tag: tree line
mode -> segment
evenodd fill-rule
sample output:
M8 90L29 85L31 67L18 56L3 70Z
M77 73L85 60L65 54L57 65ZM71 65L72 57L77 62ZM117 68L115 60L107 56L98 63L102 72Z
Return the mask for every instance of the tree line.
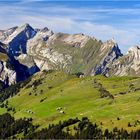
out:
M57 124L48 124L48 127L40 130L38 129L39 125L33 125L32 120L32 118L28 118L18 119L17 120L12 116L8 113L4 113L6 114L0 115L0 139L15 139L19 138L24 139L140 139L140 130L133 131L129 132L126 130L122 128L123 129L119 129L116 127L111 131L107 129L103 130L95 123L90 122L90 120L86 117L84 117L81 119L76 118L67 120L65 121L59 121L59 123ZM73 133L70 132L73 131Z
M103 130L95 123L90 122L88 118L87 117L83 117L80 121L78 118L74 119L70 119L66 121L62 122L61 121L57 124L55 125L53 124L48 126L50 127L41 130L37 132L35 132L31 134L24 138L33 139L140 139L140 130L133 131L129 132L126 130L122 128L123 129L119 129L116 127L112 129L114 130L111 131L107 129ZM74 130L74 134L72 134L70 130L71 124L73 127L71 128L73 132ZM65 130L64 132L64 128L66 128Z

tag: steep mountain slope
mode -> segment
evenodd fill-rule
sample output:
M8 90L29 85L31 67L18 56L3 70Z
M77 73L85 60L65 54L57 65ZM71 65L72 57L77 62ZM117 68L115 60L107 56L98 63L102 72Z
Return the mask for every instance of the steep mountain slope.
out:
M45 69L49 70L50 69L63 70L71 73L82 72L86 75L91 75L100 74L107 70L107 64L109 61L113 61L122 55L118 47L114 41L110 40L104 43L88 36L86 36L82 34L76 34L72 35L60 33L54 33L54 34L50 31L45 31L47 32L43 33L38 32L34 38L29 40L27 44L28 48L27 49L27 54L33 57L34 61L35 61L37 66L42 70ZM99 67L103 67L99 69Z
M10 36L17 28L18 27L14 27L6 30L0 30L0 41L3 42L4 42L6 38Z
M9 63L12 65L13 69L16 74L16 78L14 82L14 83L17 82L27 79L28 77L38 71L39 71L38 67L35 65L34 61L30 57L26 55L26 45L28 40L33 37L36 33L36 31L28 24L22 25L24 26L13 28L16 30L12 30L11 34L3 41L6 45L5 50L10 59Z
M7 46L1 42L0 43L0 52L2 53L6 53L5 47Z
M117 60L110 64L110 69L107 74L109 76L114 76L112 75L121 76L128 76L126 75L133 76L139 76L140 74L140 48L137 46L133 46L135 47L130 48L127 53L127 54L121 57Z
M15 56L20 56L18 55L23 53L24 55L26 52L26 44L28 39L33 38L36 33L36 31L28 24L26 24L18 28L9 36L8 37L4 42L6 43L4 44L8 44L8 50L9 54Z
M52 72L40 72L34 75L20 90L16 95L10 98L4 102L4 107L0 109L1 114L7 111L12 114L17 118L24 117L32 117L34 121L34 124L40 124L42 128L48 126L48 124L57 123L61 120L62 121L72 118L79 117L77 118L87 117L93 122L95 122L100 125L103 129L107 128L111 129L115 127L122 128L129 130L134 130L140 128L140 123L136 123L140 121L139 114L140 96L140 78L124 77L118 77L106 78L102 76L91 76L83 78L77 78L73 75L69 75L58 71ZM127 125L130 123L131 127Z
M10 59L8 55L7 54L5 49L6 45L0 42L0 80L4 82L6 86L8 85L15 84L16 82L16 73L10 63Z
M110 63L112 63L120 57L122 56L122 54L119 48L117 43L113 40L110 40L108 41L103 44L102 43L101 50L102 51L105 49L107 51L106 47L107 49L108 47L108 51L106 55L106 57L105 55L100 63L100 65L95 68L92 75L96 75L100 74L107 75L105 74L109 71L109 67Z

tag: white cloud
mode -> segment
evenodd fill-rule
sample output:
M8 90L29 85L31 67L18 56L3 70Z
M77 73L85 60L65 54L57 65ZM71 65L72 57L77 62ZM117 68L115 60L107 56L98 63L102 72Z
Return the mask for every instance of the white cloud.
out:
M10 6L4 5L0 5L0 28L6 28L17 25L20 25L28 22L29 23L35 27L41 27L39 28L46 26L53 30L57 32L79 33L83 33L94 36L105 41L106 40L114 37L117 41L121 47L124 53L125 52L129 46L133 45L138 44L140 35L139 32L138 27L140 27L140 20L136 20L139 22L133 21L135 20L130 21L127 19L125 19L126 25L123 25L125 23L121 23L119 24L123 26L114 26L103 22L99 22L99 20L104 20L109 15L113 13L123 14L127 14L135 12L135 14L139 13L140 9L107 9L99 8L95 9L85 8L72 8L61 6L50 5L46 7L34 7L33 10L30 6L19 3L18 4ZM26 3L27 2L38 1L36 0L26 0ZM25 0L22 0L22 2L25 2ZM99 13L103 13L103 14L99 14ZM130 23L132 22L133 24Z

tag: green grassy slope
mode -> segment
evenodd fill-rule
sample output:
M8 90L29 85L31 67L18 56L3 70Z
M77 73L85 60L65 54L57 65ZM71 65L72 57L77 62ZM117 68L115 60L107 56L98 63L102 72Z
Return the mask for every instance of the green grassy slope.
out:
M21 89L19 93L15 96L8 99L8 107L15 107L16 111L15 115L12 111L9 112L17 118L24 117L31 117L34 119L34 123L41 124L42 128L46 126L50 123L57 123L61 120L65 120L70 118L74 118L76 117L81 118L86 115L92 122L96 122L101 125L102 128L108 128L110 129L116 126L120 128L124 127L129 130L136 129L140 128L140 124L135 123L138 119L140 122L140 115L139 111L140 103L140 78L124 77L118 77L106 78L102 76L89 77L81 78L77 78L74 76L65 74L65 73L56 71L48 74L42 72L35 74L30 82L25 88ZM101 99L101 93L99 84L107 91L113 96L113 98L107 97ZM0 108L0 113L2 114L8 110L5 108ZM60 111L56 108L61 107L65 114L60 113ZM128 122L130 122L132 126L128 128Z
M108 49L107 48L106 52L100 51L102 43L99 41L92 39L92 38L88 40L84 47L80 48L78 47L74 47L74 46L63 42L62 39L63 38L67 35L64 34L60 34L56 41L54 43L51 47L52 48L58 52L62 54L68 55L72 56L72 63L69 63L69 66L62 70L69 71L71 73L82 72L86 75L89 75L94 67L98 66L100 63L102 59L107 53L110 50ZM56 67L60 70L61 70L60 66L62 65L55 65L55 69ZM94 59L95 57L96 59L96 60Z

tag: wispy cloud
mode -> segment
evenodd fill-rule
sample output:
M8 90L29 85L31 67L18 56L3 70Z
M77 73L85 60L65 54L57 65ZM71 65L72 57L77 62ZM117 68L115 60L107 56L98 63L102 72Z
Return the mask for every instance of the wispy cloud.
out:
M137 44L139 44L140 40L139 38L140 34L138 29L140 29L140 17L139 12L140 14L140 10L137 6L137 8L132 7L132 8L128 7L124 8L116 7L112 7L92 6L94 7L89 6L85 6L77 7L66 5L56 4L56 2L52 3L40 2L44 0L20 0L16 3L17 4L13 3L10 5L5 4L7 3L0 3L0 28L6 28L17 25L20 25L28 22L29 23L35 27L42 27L47 26L51 29L57 32L79 33L83 33L97 37L99 39L106 40L114 37L118 42L122 49L124 53L125 52L129 46Z

